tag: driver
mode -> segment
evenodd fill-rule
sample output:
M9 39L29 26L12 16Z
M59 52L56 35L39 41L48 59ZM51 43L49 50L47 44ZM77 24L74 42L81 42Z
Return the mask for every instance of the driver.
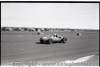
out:
M58 37L58 35L56 33L52 36L57 37Z
M64 38L62 36L58 35L56 33L52 36L57 37Z
M60 37L61 38L63 37L55 33L53 36L56 37Z

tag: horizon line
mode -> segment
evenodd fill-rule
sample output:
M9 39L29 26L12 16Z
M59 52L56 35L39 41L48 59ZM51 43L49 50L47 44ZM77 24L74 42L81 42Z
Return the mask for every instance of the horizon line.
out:
M67 27L69 28L65 27L67 28L61 28L61 29L75 29L88 30L100 30L98 29L93 29L81 28L71 28ZM34 27L36 26L32 27L27 27L29 26L25 27L27 26L22 26L22 27L31 28L56 28L60 29L60 28L61 27ZM3 27L17 27L19 26L0 26ZM20 27L19 25L20 29L21 27Z

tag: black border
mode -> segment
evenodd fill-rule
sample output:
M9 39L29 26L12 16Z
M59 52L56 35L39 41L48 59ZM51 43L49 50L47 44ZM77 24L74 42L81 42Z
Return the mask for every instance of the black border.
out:
M1 44L0 43L0 66L1 66ZM0 26L1 24L1 11L0 13ZM1 10L1 2L0 4L0 12ZM0 35L1 33L1 26L0 28ZM1 39L0 41L0 42L1 43ZM1 38L1 34L0 37Z
M0 1L0 11L1 11L1 3L99 3L99 16L100 16L100 1ZM1 45L0 45L0 66L1 66ZM99 34L100 34L100 19L99 19ZM1 12L0 12L0 25L1 25ZM100 36L99 36L99 39L100 39ZM1 40L0 40L0 43L1 43ZM99 41L99 44L100 44L100 41ZM2 30L0 29L0 31ZM100 17L99 17L100 18ZM1 34L1 33L0 33ZM1 36L1 35L0 36ZM100 53L99 54L100 54ZM99 59L100 59L100 58Z
M0 2L5 3L100 3L100 1L0 1Z

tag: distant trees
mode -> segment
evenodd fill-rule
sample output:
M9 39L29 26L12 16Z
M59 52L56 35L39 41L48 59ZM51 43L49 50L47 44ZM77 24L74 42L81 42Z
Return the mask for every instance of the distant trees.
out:
M79 29L73 29L61 28L34 28L30 27L32 28L26 27L1 27L1 31L33 31L37 32L50 31L69 31L67 32L76 31L97 31L98 32L100 30L91 30Z
M35 28L31 28L21 27L1 27L1 31L35 31Z
M3 27L2 26L1 31L11 31L11 28L7 27Z

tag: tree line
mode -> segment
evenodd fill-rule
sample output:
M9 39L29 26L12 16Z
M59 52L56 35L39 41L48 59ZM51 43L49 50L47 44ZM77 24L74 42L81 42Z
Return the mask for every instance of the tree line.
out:
M39 31L37 32L42 31L70 31L68 32L75 31L97 31L98 32L100 30L91 30L87 29L89 30L83 29L76 29L64 28L39 28L29 27L31 28L27 27L1 27L1 31Z

